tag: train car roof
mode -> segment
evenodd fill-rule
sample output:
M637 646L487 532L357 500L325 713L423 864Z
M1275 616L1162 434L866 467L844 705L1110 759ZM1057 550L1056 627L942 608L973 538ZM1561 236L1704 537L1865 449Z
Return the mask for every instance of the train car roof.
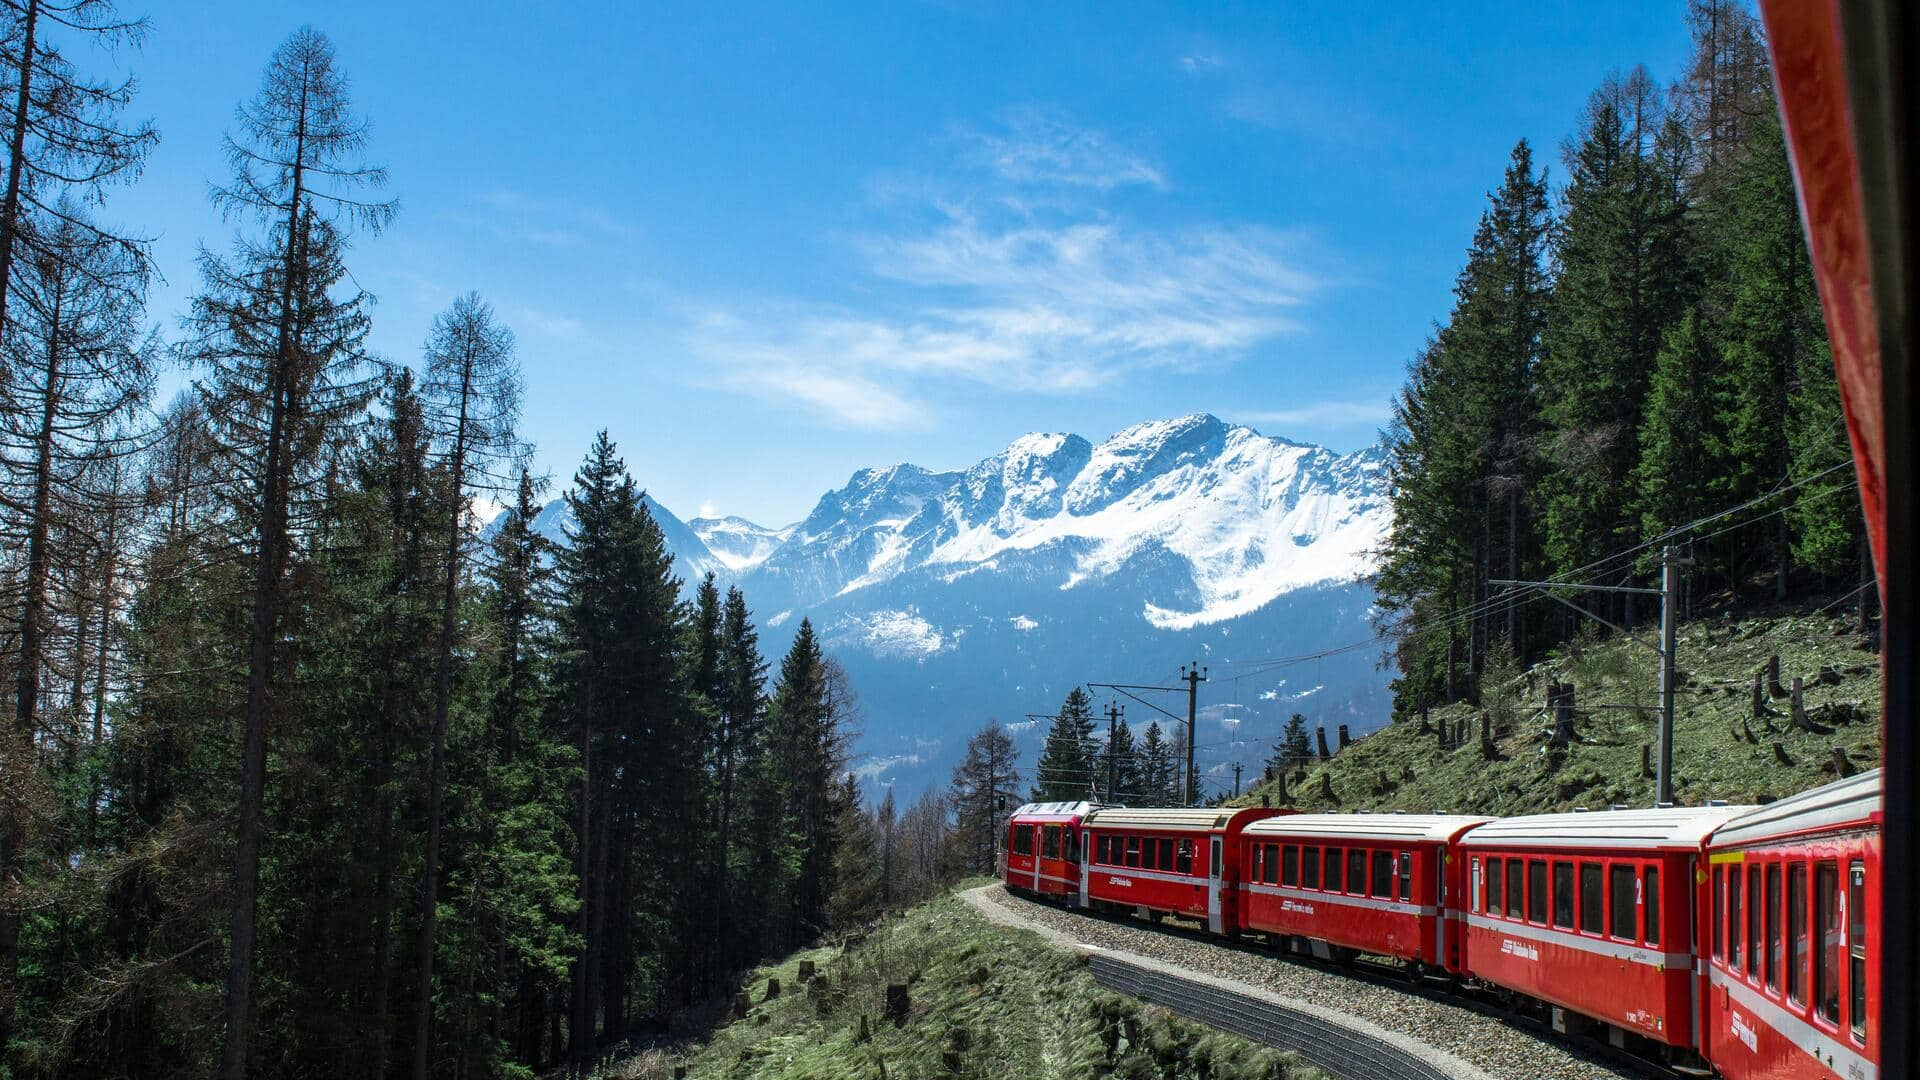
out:
M1095 811L1082 821L1084 825L1098 827L1138 828L1171 831L1207 831L1226 828L1236 816L1250 813L1248 808L1219 807L1215 808L1103 808ZM1253 808L1252 813L1271 814L1275 811Z
M1264 819L1245 827L1242 835L1267 837L1298 836L1326 840L1374 840L1396 842L1445 842L1464 830L1495 820L1486 816L1423 814L1297 814Z
M1467 832L1460 842L1463 847L1530 847L1564 849L1696 849L1712 832L1730 820L1753 809L1750 805L1621 810L1534 815L1497 819Z
M1021 806L1012 813L1014 818L1028 818L1041 817L1061 819L1083 817L1090 812L1100 807L1100 803L1082 800L1027 803Z
M1881 770L1875 769L1747 811L1724 825L1711 836L1712 846L1737 846L1789 835L1869 822L1882 811Z

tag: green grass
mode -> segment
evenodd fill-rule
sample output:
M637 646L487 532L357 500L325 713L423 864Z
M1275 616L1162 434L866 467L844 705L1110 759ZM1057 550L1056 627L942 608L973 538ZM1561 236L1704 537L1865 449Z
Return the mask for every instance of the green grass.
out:
M1299 1063L1296 1058L1196 1024L1097 987L1076 958L1031 933L993 925L958 898L949 894L886 921L850 947L802 951L756 973L749 984L753 1005L749 1015L722 1028L679 1060L697 1078L1110 1077L1215 1080L1321 1078L1325 1075ZM655 1055L625 1063L607 1075L617 1077L668 1077L675 1059ZM913 1009L900 1027L883 1017L888 983L908 983ZM818 988L796 982L801 960L812 960L822 977ZM766 1000L767 979L779 979L781 996ZM863 1016L870 1037L859 1038Z
M1479 745L1480 710L1462 703L1431 711L1432 731L1422 734L1418 720L1389 726L1289 779L1290 798L1279 800L1276 785L1258 784L1236 802L1256 806L1264 794L1275 804L1316 811L1470 812L1503 815L1653 803L1654 778L1642 772L1642 748L1655 743L1655 712L1596 708L1601 704L1657 705L1657 655L1645 645L1617 638L1571 644L1525 673L1506 694L1485 695L1491 705L1503 696L1514 703L1490 758ZM1697 619L1682 628L1677 652L1682 680L1676 711L1673 768L1676 801L1685 806L1716 798L1739 804L1783 796L1839 778L1832 752L1840 750L1853 768L1871 768L1879 762L1879 660L1850 629L1851 619L1802 614ZM1752 719L1751 681L1772 655L1778 655L1783 686L1798 674L1806 680L1805 706L1820 731L1806 731L1790 725L1788 698L1768 699L1770 719ZM1577 742L1562 751L1547 747L1552 718L1541 710L1548 680L1575 685ZM1436 729L1472 718L1472 736L1456 750L1443 748ZM1814 682L1823 666L1840 673L1837 685ZM1324 795L1322 775L1330 782L1334 798Z

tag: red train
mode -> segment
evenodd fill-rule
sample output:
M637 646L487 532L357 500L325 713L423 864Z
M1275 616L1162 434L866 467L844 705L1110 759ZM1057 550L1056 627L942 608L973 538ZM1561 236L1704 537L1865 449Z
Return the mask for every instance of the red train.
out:
M1448 978L1549 1010L1557 1030L1603 1033L1615 1044L1735 1080L1878 1076L1878 1035L1871 1022L1878 996L1876 892L1882 811L1877 770L1764 806L1632 810L1494 818L1444 815L1299 814L1269 809L1134 809L1058 803L1023 806L1009 822L1005 877L1009 887L1074 906L1204 920L1211 932L1230 937L1257 935L1293 952L1340 960L1365 954L1402 960L1413 975Z

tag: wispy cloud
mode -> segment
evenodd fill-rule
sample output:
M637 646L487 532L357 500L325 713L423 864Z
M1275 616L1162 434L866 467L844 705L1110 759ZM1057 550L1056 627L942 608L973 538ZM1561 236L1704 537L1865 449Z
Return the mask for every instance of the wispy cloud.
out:
M1005 180L1017 184L1058 184L1103 190L1132 185L1145 185L1163 190L1168 184L1163 169L1148 155L1118 143L1099 130L1078 125L1056 110L1030 106L1005 111L997 127L985 130L959 126L953 130L968 163L985 165Z
M1181 56L1178 61L1181 67L1190 74L1196 74L1200 72L1224 66L1224 61L1220 56L1203 53L1197 53Z
M858 428L917 428L933 422L938 394L957 385L1060 394L1083 393L1146 369L1226 363L1257 344L1301 330L1300 307L1323 286L1302 233L1260 225L1205 223L1165 228L1148 227L1110 213L1097 195L1123 182L1163 186L1157 167L1096 132L1066 128L1054 114L1032 114L991 143L995 152L972 162L971 186L888 206L892 220L850 237L861 273L860 304L761 301L701 309L689 330L691 350L707 363L709 384L807 408L829 423ZM1050 202L1042 212L1021 199L1025 191L1059 183L1079 184L1083 199ZM1051 151L1009 150L1015 135ZM911 183L893 183L890 194L912 191Z
M1281 409L1254 411L1227 409L1220 412L1238 421L1255 424L1310 425L1334 427L1385 424L1391 416L1391 401L1384 395L1378 399L1318 401Z
M568 198L537 198L514 190L497 189L477 193L470 209L448 209L441 213L465 226L482 231L513 244L552 249L575 248L608 241L630 242L636 236L632 227L595 205Z

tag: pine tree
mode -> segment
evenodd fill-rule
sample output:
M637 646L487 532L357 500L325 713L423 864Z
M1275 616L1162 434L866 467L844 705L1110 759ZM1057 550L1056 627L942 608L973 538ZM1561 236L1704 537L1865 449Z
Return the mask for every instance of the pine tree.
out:
M783 943L792 946L809 940L828 927L827 905L833 890L833 802L837 778L843 771L845 753L832 683L835 678L809 621L803 618L792 645L782 661L768 714L768 763L777 763L782 805L782 832L790 849L783 860L791 870L784 883L787 903Z
M1267 767L1277 773L1285 772L1309 760L1313 752L1307 731L1306 720L1302 713L1294 712L1286 723L1279 739L1274 743L1271 756L1266 763Z
M834 801L835 823L834 829L833 890L829 900L827 914L829 926L842 929L859 926L873 919L883 908L882 902L884 873L875 823L865 811L856 777L848 773L838 787Z
M1042 755L1035 767L1035 783L1032 796L1035 801L1071 801L1089 798L1098 789L1094 775L1096 743L1093 736L1095 725L1092 712L1092 701L1082 688L1076 687L1070 691L1052 722Z
M950 860L955 876L993 873L995 853L1004 825L1013 810L1011 792L1017 791L1020 780L1013 742L996 720L991 722L969 737L965 758L955 770L948 798L955 825L949 840Z
M1150 806L1172 806L1180 804L1179 766L1174 746L1164 738L1159 724L1156 720L1150 722L1141 742L1139 757L1141 762L1140 791L1142 804Z
M1140 751L1136 747L1130 728L1123 717L1118 717L1098 759L1097 789L1104 801L1122 803L1139 801L1144 793Z
M1725 466L1714 460L1716 415L1711 394L1718 364L1704 314L1697 308L1688 310L1665 337L1650 384L1639 436L1640 455L1634 483L1641 532L1651 537L1706 515L1714 508L1709 485Z

